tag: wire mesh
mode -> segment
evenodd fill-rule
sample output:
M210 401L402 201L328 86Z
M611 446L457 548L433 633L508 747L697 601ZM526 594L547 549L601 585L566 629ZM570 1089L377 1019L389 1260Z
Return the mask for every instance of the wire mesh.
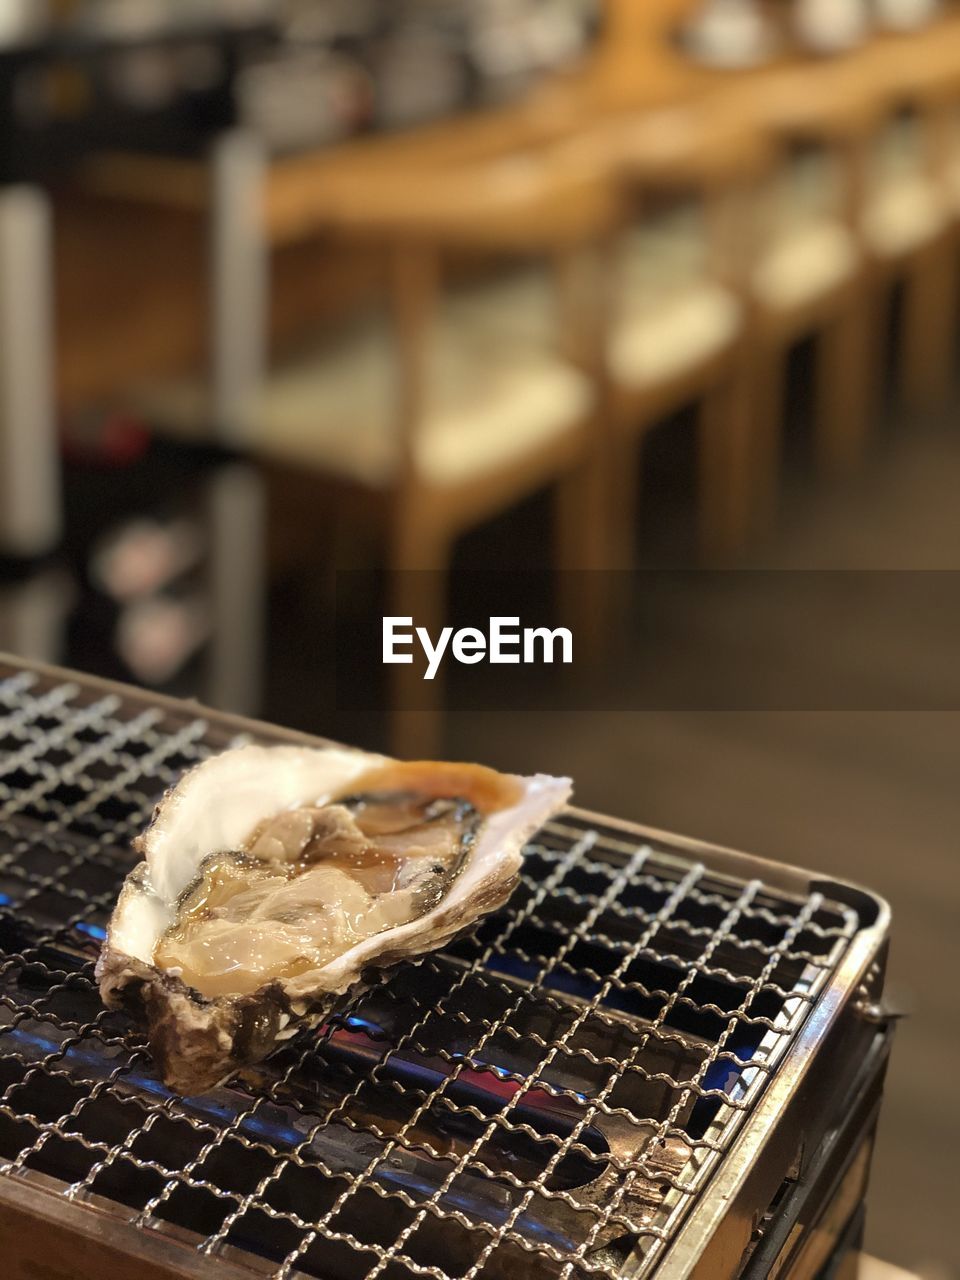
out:
M488 1280L511 1273L534 1277L616 1277L629 1259L636 1275L650 1274L780 1062L859 926L855 912L816 893L798 898L715 870L665 845L638 844L624 828L564 813L529 844L522 882L506 908L483 921L473 936L401 969L319 1030L289 1041L262 1065L199 1099L173 1096L157 1077L138 1029L100 1004L92 969L121 878L134 862L128 843L183 769L236 740L215 718L0 667L0 1173L54 1177L66 1197L188 1242L201 1252L277 1277Z

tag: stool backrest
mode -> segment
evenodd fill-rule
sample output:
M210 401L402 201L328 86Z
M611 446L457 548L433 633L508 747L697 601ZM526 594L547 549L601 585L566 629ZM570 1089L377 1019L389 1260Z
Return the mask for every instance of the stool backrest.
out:
M410 481L415 479L414 435L423 416L428 388L429 339L442 277L442 265L446 254L543 258L554 275L560 316L560 346L582 364L598 367L601 315L591 304L594 273L600 271L595 253L619 223L621 211L618 190L595 167L573 163L547 150L443 171L421 171L352 183L336 195L326 192L330 226L335 233L385 246L388 254L388 294L397 358L397 420L403 470Z

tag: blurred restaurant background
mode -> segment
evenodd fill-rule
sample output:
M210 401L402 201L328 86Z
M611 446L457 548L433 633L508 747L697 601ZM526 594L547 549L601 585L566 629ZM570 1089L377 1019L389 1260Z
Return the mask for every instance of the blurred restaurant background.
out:
M402 667L362 715L336 686L336 643L389 612L441 627L469 570L524 568L561 595L593 660L626 685L639 661L669 665L671 655L608 642L624 590L606 569L957 570L960 553L960 332L960 4L934 0L0 0L0 649L402 754L482 759L505 768L572 773L582 805L862 881L888 896L894 908L893 986L906 1012L892 1066L867 1229L869 1250L931 1280L960 1275L960 1244L953 1223L960 1107L954 1081L960 1009L956 798L960 713L949 709L561 709L546 698L517 712L446 705L441 681L411 710ZM860 637L855 662L882 686L891 659L935 681L957 663L925 620L904 609ZM377 590L344 600L345 570L371 574ZM830 649L829 626L810 618L811 646ZM712 602L690 624L710 634Z

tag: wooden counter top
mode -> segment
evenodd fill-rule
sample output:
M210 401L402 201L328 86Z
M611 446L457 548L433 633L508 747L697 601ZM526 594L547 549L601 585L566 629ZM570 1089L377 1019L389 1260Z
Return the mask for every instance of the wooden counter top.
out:
M894 104L899 97L934 94L960 87L960 17L945 17L919 33L877 36L861 49L831 58L788 56L753 70L727 72L690 63L662 32L658 37L648 13L645 39L626 39L626 23L617 39L611 34L578 71L559 76L517 104L468 114L418 129L356 139L315 152L274 160L269 172L265 217L273 242L284 243L323 228L331 195L361 174L368 184L379 174L392 182L398 170L471 163L549 143L574 133L598 115L637 111L710 94L734 94L760 125L823 124L831 117L859 122L868 104L875 111ZM205 167L199 162L110 154L89 163L83 178L88 191L190 211L204 210L208 198Z
M571 136L603 117L720 95L757 127L802 130L856 129L906 95L931 96L960 87L960 16L945 17L918 34L878 36L860 50L832 58L786 57L754 71L708 70L688 61L662 31L686 0L663 0L660 5L613 0L606 36L580 69L553 79L513 106L479 112L407 132L359 139L309 154L277 160L270 166L264 200L264 222L278 257L274 288L288 295L274 300L278 328L293 331L309 317L327 285L331 255L319 242L340 202L338 193L360 180L373 193L379 177L395 188L397 174L428 167L461 165L547 144ZM204 328L204 217L208 200L208 174L201 163L127 156L105 156L86 166L82 195L66 197L59 205L60 389L67 404L108 397L117 383L149 373L158 376L200 356ZM344 274L343 251L339 246L336 276Z

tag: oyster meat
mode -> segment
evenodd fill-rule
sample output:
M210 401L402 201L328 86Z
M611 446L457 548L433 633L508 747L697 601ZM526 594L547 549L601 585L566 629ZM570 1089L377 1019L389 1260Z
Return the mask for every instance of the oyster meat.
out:
M348 749L250 745L230 750L190 770L161 801L147 830L134 843L143 858L125 880L96 969L105 1003L131 1012L147 1026L152 1053L167 1084L183 1094L203 1092L241 1066L257 1062L302 1026L316 1025L390 966L435 949L505 902L516 884L524 843L570 796L569 779L506 775L478 765L396 761Z

